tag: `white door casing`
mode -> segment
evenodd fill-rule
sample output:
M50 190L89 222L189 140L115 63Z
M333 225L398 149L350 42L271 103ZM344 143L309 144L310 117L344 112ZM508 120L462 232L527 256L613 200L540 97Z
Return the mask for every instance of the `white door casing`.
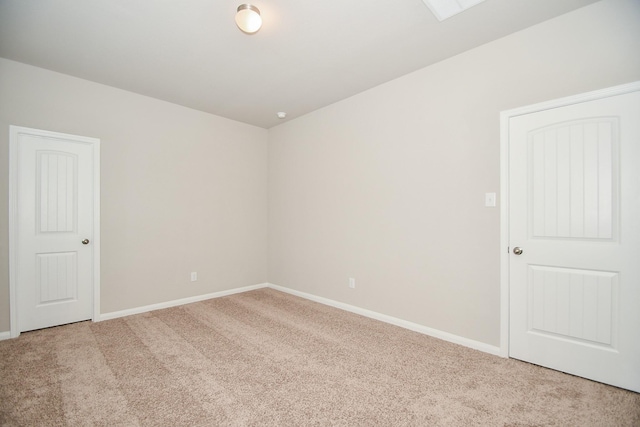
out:
M10 285L11 337L17 337L20 332L95 318L99 312L99 260L100 237L99 228L99 163L100 145L98 139L12 126L10 130Z
M640 244L640 174L640 84L635 83L503 113L503 194L507 195L503 208L502 303L508 307L507 320L503 306L502 352L508 349L508 356L631 390L640 391ZM514 255L514 247L522 248L522 255Z

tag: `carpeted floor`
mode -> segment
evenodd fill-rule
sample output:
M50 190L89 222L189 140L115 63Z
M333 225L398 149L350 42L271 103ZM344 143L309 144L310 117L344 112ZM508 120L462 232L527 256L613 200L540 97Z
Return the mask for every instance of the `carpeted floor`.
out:
M260 290L99 323L84 322L22 334L19 338L0 342L0 426L327 426L640 426L640 395L514 360L503 359L269 289Z

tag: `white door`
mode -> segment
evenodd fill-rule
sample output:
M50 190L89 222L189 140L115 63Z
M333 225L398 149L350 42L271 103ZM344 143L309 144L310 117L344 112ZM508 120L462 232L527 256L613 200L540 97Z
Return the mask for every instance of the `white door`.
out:
M12 203L15 210L11 227L14 234L12 241L12 271L15 311L12 316L17 325L12 325L12 333L38 329L92 318L94 303L94 260L97 231L94 222L94 209L98 207L95 180L98 140L11 126L12 176L14 180Z
M511 357L620 387L640 392L640 85L635 84L632 91L513 117L509 121L509 286L510 293L509 353Z

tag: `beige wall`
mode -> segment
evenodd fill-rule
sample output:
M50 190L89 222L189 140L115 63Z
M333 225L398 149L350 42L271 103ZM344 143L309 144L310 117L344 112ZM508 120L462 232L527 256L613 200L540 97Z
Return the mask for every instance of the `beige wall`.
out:
M606 0L486 45L378 87L269 130L269 282L365 308L492 345L499 345L500 286L499 281L499 208L484 208L484 192L499 192L499 111L640 79L640 3L636 0ZM356 290L347 287L349 276L356 278Z
M175 105L0 58L0 332L9 330L8 301L8 144L9 124L101 138L101 268L101 312L105 313L233 288L262 283L266 281L267 193L266 178L267 158L267 130L232 121ZM193 283L189 281L190 271L198 271L199 280Z

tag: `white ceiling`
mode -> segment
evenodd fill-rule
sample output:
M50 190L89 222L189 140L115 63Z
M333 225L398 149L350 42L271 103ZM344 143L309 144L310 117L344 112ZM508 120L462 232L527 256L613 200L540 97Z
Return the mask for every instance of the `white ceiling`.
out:
M591 3L597 0L488 0L442 22L438 21L421 0L376 0L359 2L340 0L252 0L262 13L264 27L255 35L247 35L238 30L233 20L239 0L0 0L0 56L171 102L265 128L281 123L275 112L285 111L289 120L395 78L527 27Z

